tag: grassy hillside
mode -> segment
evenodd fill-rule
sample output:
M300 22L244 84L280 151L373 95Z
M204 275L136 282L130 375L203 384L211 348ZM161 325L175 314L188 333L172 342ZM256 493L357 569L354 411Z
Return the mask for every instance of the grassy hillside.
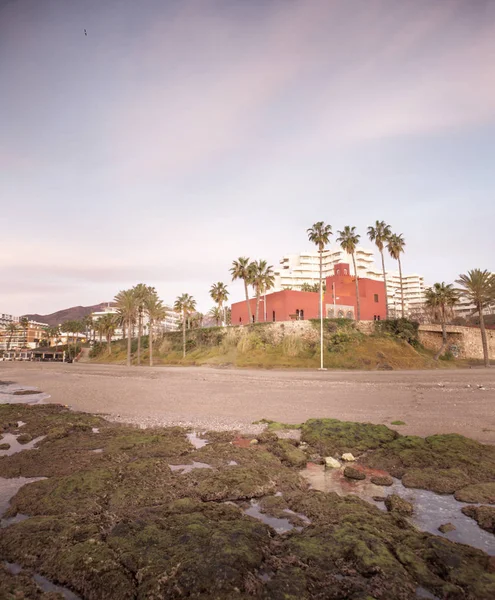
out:
M227 329L215 328L187 331L187 357L182 357L182 332L171 332L156 340L154 346L154 365L206 365L271 368L318 368L320 363L319 333L317 326L302 334L287 333L276 331L268 324L258 324L249 328L233 327ZM331 369L362 369L366 370L417 369L445 367L458 364L453 361L433 361L433 353L416 344L412 345L392 333L381 333L366 335L356 330L354 323L329 321L325 323L324 346L324 366ZM120 341L112 344L112 355L108 356L106 346L93 350L93 362L126 363L126 341ZM148 363L148 337L143 339L143 363ZM133 344L133 354L135 363L136 340Z

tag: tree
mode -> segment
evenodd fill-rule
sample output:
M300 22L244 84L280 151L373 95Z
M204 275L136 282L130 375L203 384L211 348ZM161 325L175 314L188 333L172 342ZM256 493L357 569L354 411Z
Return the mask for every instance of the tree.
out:
M476 310L479 314L484 360L485 367L490 367L490 362L489 353L485 326L483 310L495 300L495 275L486 270L474 269L465 274L461 274L456 282L463 288L459 290L459 293L475 305Z
M98 330L105 336L107 343L107 347L108 355L111 355L111 341L117 327L117 315L111 313L107 313L98 319Z
M246 301L247 305L249 324L252 322L252 315L249 297L248 287L251 283L251 267L252 263L248 257L241 257L237 260L234 260L231 267L230 272L232 276L232 281L238 280L242 280L244 283Z
M322 318L322 306L323 284L323 252L325 248L329 243L330 237L332 234L332 229L330 225L327 225L322 221L314 223L312 227L307 230L309 241L313 243L317 246L319 254L319 264L320 294L320 299L318 311L318 318Z
M136 297L137 309L138 336L137 341L137 364L140 365L141 355L141 339L143 332L143 316L145 309L145 304L147 299L150 294L156 294L156 290L152 287L151 287L141 283L134 286L133 291Z
M374 241L381 255L382 269L385 289L386 311L386 319L390 318L389 317L388 302L387 283L383 249L384 251L384 244L387 242L391 235L391 228L383 221L379 221L377 220L374 226L368 226L368 236L370 241Z
M432 287L425 290L425 303L427 307L431 309L435 318L440 320L442 327L442 343L441 347L434 357L436 361L444 351L447 345L447 334L446 329L447 317L452 314L452 309L458 300L458 292L453 288L452 284L447 284L443 283L435 283Z
M94 331L98 333L99 337L99 341L100 345L102 343L102 339L105 332L104 329L104 324L103 317L99 317L94 323L93 328L94 326Z
M148 317L149 327L149 362L150 366L153 366L153 343L154 325L158 322L164 320L166 316L166 310L162 302L159 298L156 292L149 294L146 298L144 306L145 306L145 310Z
M7 351L9 351L12 340L12 339L19 329L17 323L13 322L10 322L6 327L6 333L8 334L7 347Z
M255 291L256 297L255 322L259 322L259 305L261 294L266 294L267 291L273 287L274 283L273 267L267 264L267 261L263 260L258 260L250 264L250 281L251 281Z
M195 311L196 306L196 302L193 297L186 293L176 298L174 305L174 311L182 315L183 344L183 358L186 354L186 322L188 315Z
M217 303L219 310L222 316L221 318L222 326L226 325L225 324L225 318L224 314L223 305L228 299L229 293L225 284L221 282L212 285L210 289L210 295L213 300Z
M306 292L311 292L318 293L319 291L319 283L311 284L304 282L301 286L301 291ZM326 286L324 281L322 291L325 292L326 290Z
M29 320L27 317L21 317L19 321L20 327L22 328L23 332L24 342L24 346L22 347L27 347L28 336Z
M215 320L217 328L219 326L222 320L223 316L221 309L217 306L211 308L208 314L209 316Z
M131 366L132 327L136 320L138 308L138 303L134 289L127 289L119 292L115 297L114 301L116 302L118 313L123 321L126 325L128 334L127 353L127 360L126 362L127 366Z
M343 250L352 256L355 279L356 300L357 310L357 321L360 322L360 304L359 289L358 276L355 257L355 252L361 235L355 233L355 226L345 226L343 230L338 232L339 236L337 240Z
M391 257L398 261L400 282L401 300L401 317L405 319L404 291L403 288L403 283L401 261L400 257L404 250L406 244L402 234L390 234L387 241L387 248Z

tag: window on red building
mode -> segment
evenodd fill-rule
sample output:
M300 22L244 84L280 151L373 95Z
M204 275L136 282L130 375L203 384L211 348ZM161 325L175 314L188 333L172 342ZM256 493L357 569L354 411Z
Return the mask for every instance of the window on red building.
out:
M378 294L374 294L374 302L377 303L379 302L379 296Z

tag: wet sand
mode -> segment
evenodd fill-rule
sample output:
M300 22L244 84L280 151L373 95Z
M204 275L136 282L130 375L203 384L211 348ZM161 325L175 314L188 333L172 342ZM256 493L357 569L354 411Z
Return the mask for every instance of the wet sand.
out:
M215 369L204 367L184 367L128 368L116 365L1 362L0 379L38 388L51 395L49 402L66 404L78 410L107 414L115 419L150 426L154 425L181 424L205 430L236 429L254 432L260 428L251 422L264 418L296 424L312 417L329 417L346 420L387 424L404 434L429 435L436 433L459 433L485 443L495 443L495 369L367 372ZM393 426L391 421L404 421L407 425Z

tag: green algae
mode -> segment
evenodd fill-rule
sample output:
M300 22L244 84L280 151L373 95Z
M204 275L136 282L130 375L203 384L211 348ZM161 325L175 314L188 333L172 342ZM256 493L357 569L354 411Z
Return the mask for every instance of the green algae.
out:
M416 530L400 514L384 512L356 498L309 490L297 473L307 454L292 442L268 435L256 446L241 448L231 444L233 436L208 434L209 444L195 451L180 428L141 430L98 421L94 426L91 416L70 413L61 407L41 408L39 421L30 435L47 435L38 450L0 458L0 472L24 476L44 474L48 479L24 486L12 500L8 516L21 512L32 517L3 529L0 539L0 561L18 562L90 600L106 598L194 598L224 600L235 598L284 599L411 599L419 584L440 597L486 600L495 596L495 575L489 572L489 558L485 553ZM490 450L440 435L432 438L403 438L381 426L341 427L332 422L331 427L307 427L316 436L310 446L323 442L339 451L368 452L362 462L376 457L404 476L428 469L427 454L432 454L443 470L456 469L470 478L490 474ZM239 504L256 497L263 512L305 527L280 535L261 522L244 514ZM212 469L197 469L185 474L171 471L169 464L190 464L193 460L208 463ZM27 416L10 411L6 429L18 432L16 419L29 423ZM481 462L477 467L461 453L465 447ZM29 407L32 422L36 420L37 408ZM312 524L303 523L298 514L308 517ZM99 427L100 433L92 433L92 426ZM102 447L101 455L90 451ZM22 454L33 458L19 460ZM24 584L19 580L20 594Z
M464 487L456 491L455 496L456 500L469 503L476 503L495 504L495 482L489 482L487 483L475 484Z
M397 438L399 434L383 425L376 425L365 423L346 422L333 419L310 419L303 424L301 439L317 450L319 454L326 456L348 452L358 454L368 450L378 448Z
M425 438L413 436L401 436L362 458L361 463L369 467L385 470L395 477L401 478L405 486L426 489L440 493L453 493L471 484L492 482L495 478L495 447L481 444L457 434L436 435Z
M467 506L462 508L462 512L467 516L474 519L478 524L481 528L491 533L495 533L495 507L487 506Z

